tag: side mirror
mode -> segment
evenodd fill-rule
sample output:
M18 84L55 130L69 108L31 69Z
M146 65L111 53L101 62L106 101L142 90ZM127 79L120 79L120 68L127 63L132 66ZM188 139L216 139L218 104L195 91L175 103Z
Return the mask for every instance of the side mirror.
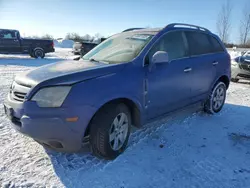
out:
M158 51L153 55L152 59L151 63L152 61L152 64L165 63L169 62L169 60L168 53L164 51Z
M79 61L81 57L80 56L75 58L72 60Z

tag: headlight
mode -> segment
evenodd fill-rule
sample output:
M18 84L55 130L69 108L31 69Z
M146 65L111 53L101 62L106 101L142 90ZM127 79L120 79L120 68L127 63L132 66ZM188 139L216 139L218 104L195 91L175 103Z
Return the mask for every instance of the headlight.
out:
M238 66L238 64L233 58L231 61L231 65L234 66Z
M71 88L70 86L56 86L52 87L49 87L40 89L32 98L31 100L36 102L39 107L60 107L64 101L68 94Z

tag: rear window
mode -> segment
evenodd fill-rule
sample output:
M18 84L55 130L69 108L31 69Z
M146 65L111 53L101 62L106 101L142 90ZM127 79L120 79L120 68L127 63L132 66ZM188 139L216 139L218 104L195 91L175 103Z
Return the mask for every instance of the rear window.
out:
M213 46L212 52L223 52L224 50L222 46L218 41L218 40L211 36L208 36Z
M211 53L213 51L213 47L208 37L208 35L198 32L186 32L186 35L189 46L189 51L190 55L199 55Z

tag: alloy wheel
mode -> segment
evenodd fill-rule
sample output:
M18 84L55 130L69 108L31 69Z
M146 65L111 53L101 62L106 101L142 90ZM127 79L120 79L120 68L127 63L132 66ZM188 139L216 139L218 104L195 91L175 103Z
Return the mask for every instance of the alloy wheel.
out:
M121 113L117 115L113 121L113 122L109 131L109 141L111 148L115 151L119 150L123 146L127 136L128 132L129 125L128 122L128 118L126 114L125 113Z
M220 109L223 105L225 100L225 95L226 97L225 92L225 91L223 87L224 86L219 86L221 87L218 87L214 93L213 100L213 109L216 110Z

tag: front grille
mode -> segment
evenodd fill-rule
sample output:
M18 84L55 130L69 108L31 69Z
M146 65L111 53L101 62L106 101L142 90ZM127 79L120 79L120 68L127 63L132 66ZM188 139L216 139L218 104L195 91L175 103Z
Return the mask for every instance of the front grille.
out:
M11 120L13 124L15 124L17 126L21 127L22 125L20 119L16 117L12 117L12 120Z
M16 101L23 102L24 102L26 96L30 89L31 88L26 86L28 85L20 84L19 84L15 82L14 81L10 89L10 93L11 99Z
M250 79L250 75L242 74L238 74L238 76L243 78Z
M23 102L25 99L25 97L27 93L15 92L13 92L13 98L18 101Z
M250 64L242 64L240 65L243 70L250 71L250 67L249 66Z

